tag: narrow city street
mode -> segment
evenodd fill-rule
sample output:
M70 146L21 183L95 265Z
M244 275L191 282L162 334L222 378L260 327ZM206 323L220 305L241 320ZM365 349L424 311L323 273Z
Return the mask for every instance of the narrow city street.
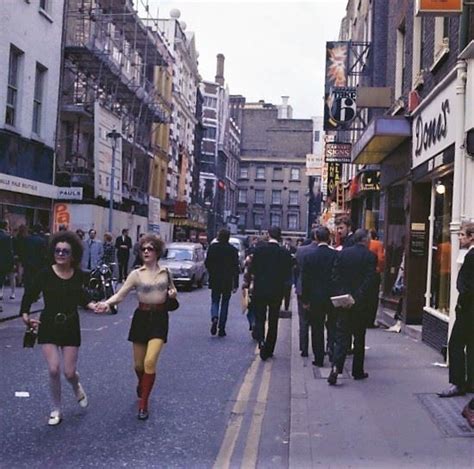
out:
M90 403L86 411L78 406L68 383L63 378L64 421L54 429L46 425L49 410L48 373L38 345L32 350L22 348L23 325L18 318L0 323L1 374L0 397L0 467L10 468L59 467L162 467L199 468L222 467L288 467L290 383L290 320L281 319L280 336L275 358L264 364L256 354L255 342L250 338L246 318L240 313L240 294L233 295L226 338L211 337L209 333L209 318L210 290L205 289L179 293L181 308L171 314L169 341L158 364L157 384L152 394L149 420L144 422L136 419L136 378L132 367L131 344L126 340L131 316L136 300L132 294L121 307L117 316L81 312L82 342L79 361L79 372ZM15 397L18 392L28 393L28 397Z

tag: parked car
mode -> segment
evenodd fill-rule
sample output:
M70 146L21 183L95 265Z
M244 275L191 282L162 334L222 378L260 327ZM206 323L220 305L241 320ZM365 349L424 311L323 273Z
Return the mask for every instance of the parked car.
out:
M244 242L240 239L236 237L231 236L229 240L230 244L237 249L239 258L239 264L240 270L242 273L244 269L245 259L245 249ZM216 243L218 238L214 238L211 242L211 244Z
M169 269L173 276L173 280L176 286L183 286L191 290L195 286L201 288L207 281L207 271L204 264L205 258L204 251L202 245L198 243L182 242L174 242L167 245L164 255L160 260L160 265Z

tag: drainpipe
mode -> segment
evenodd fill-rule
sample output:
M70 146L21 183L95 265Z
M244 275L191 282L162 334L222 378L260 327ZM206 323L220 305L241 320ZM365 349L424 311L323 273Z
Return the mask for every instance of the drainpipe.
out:
M463 196L465 188L465 151L464 147L465 133L465 121L466 105L465 101L467 72L467 63L463 60L458 60L456 67L457 72L456 87L456 100L453 107L456 115L456 129L455 146L453 188L452 213L450 226L451 240L451 274L450 297L449 338L455 318L455 310L458 294L456 287L456 281L459 268L457 261L459 253L459 243L458 236L461 227L462 215Z

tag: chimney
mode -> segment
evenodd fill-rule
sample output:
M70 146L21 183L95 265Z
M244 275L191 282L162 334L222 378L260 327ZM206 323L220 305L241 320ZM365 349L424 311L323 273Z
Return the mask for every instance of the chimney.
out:
M278 106L278 118L281 119L292 119L293 117L293 110L291 106L288 102L289 100L289 96L281 96L282 100L282 104Z
M217 53L217 66L216 71L215 82L222 86L224 85L224 65L225 57L223 54L219 53L218 55Z

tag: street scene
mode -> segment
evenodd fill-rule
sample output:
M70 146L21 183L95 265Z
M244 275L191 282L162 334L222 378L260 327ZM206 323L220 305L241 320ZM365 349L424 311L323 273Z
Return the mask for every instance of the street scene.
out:
M220 0L5 0L0 20L0 376L0 468L40 467L237 468L474 468L474 73L474 3L466 0Z

